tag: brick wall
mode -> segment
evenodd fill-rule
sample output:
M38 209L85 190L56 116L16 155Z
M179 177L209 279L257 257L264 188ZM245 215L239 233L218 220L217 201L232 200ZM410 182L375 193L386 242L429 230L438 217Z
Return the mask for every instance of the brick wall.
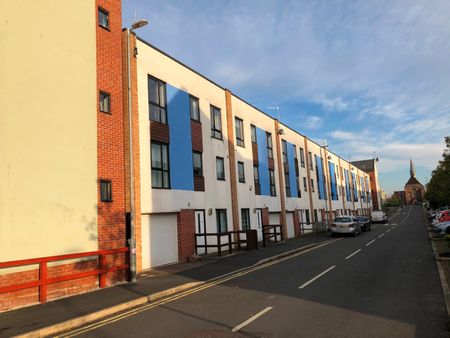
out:
M191 209L183 209L177 213L177 222L178 244L178 249L179 261L187 261L190 256L195 253L195 210Z

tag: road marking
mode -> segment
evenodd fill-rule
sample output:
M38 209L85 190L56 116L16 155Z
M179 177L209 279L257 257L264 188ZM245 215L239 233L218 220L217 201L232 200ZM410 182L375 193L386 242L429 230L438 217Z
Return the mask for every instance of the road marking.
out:
M372 243L376 241L376 239L375 239L371 241L367 243L366 242L366 246L368 246L372 244Z
M386 233L391 231L391 229L387 229L389 230L386 230Z
M355 255L361 251L361 249L359 249L357 250L345 258L346 261L348 259Z
M343 238L338 238L330 241L326 241L318 245L289 256L265 263L243 271L235 272L221 276L198 287L193 289L184 291L178 294L173 295L158 301L141 306L138 307L102 320L97 321L82 327L73 329L55 337L74 337L86 332L91 331L103 326L113 323L142 312L165 304L201 291L226 282L226 281L234 279L271 266L280 263L284 261L307 253L341 240Z
M307 282L297 288L302 289L304 288L313 282L327 273L336 267L336 265L334 265L324 271Z
M378 238L380 238L384 236L386 234L383 233L379 235Z
M247 320L235 327L230 331L232 332L236 332L238 331L245 326L249 324L269 311L273 309L273 307L266 307L266 308L258 313L251 317Z

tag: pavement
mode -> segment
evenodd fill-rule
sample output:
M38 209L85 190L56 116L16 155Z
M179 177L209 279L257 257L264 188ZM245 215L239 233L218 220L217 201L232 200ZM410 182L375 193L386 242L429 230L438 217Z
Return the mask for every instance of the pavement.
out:
M390 223L377 225L370 231L355 237L338 238L286 257L255 266L195 289L129 310L79 328L63 333L61 337L196 337L354 337L449 338L449 332L446 326L448 319L433 251L428 240L421 207L407 207L391 218Z
M8 337L27 334L36 337L51 335L57 332L78 326L148 302L152 302L176 293L193 288L206 282L234 272L243 270L306 249L330 240L329 233L304 235L300 238L287 240L283 243L256 250L242 252L211 261L211 260L177 264L163 268L151 270L147 273L142 275L135 283L127 283L95 291L6 312L0 314L0 337Z

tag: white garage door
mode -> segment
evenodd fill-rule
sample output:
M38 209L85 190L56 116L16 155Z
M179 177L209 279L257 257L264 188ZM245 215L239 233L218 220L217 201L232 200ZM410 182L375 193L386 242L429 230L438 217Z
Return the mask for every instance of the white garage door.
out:
M272 225L279 225L280 223L279 213L269 213L269 224Z
M287 236L288 238L292 238L295 237L294 222L293 217L293 213L289 212L286 213Z
M178 247L177 224L177 219L176 214L166 214L162 215L148 215L142 217L142 265L143 269L154 267L177 262L178 260Z

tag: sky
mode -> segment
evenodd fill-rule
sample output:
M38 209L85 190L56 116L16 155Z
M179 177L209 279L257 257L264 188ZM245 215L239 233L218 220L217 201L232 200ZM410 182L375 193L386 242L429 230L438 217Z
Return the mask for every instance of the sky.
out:
M402 189L409 177L409 159L413 158L417 178L425 185L442 154L445 136L450 134L450 0L413 1L405 0L309 0L280 1L257 0L123 0L123 26L129 26L136 19L146 18L150 24L136 31L139 36L271 115L277 114L267 107L279 106L280 121L316 141L326 140L331 151L350 161L377 157L381 187L388 193Z

